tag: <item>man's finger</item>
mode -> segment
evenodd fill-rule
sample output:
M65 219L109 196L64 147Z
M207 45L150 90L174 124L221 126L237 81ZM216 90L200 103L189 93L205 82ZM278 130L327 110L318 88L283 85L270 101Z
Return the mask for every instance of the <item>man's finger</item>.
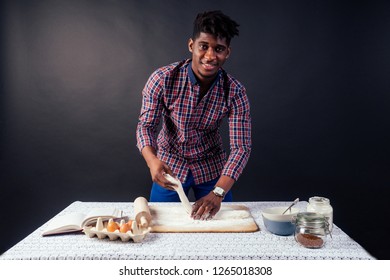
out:
M202 216L206 213L205 210L205 206L201 205L199 207L193 216L194 219L197 220L201 219ZM193 212L194 214L194 211Z
M206 205L205 210L201 217L199 218L202 220L208 220L212 209L212 207L207 206Z
M213 208L210 212L208 219L210 219L214 218L214 217L219 210L219 208Z

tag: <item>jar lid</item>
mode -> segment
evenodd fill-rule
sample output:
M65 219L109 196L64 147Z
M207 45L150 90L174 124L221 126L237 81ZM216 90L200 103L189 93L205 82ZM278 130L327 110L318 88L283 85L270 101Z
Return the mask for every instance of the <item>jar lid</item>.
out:
M330 200L327 198L318 196L314 196L314 197L309 198L309 203L311 204L315 204L313 203L318 204L328 205L330 204Z

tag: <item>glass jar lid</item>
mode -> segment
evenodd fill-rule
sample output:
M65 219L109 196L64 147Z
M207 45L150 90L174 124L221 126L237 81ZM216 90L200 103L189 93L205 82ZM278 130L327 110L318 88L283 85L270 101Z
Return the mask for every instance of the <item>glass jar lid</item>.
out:
M309 204L327 205L331 204L329 199L324 197L315 196L310 198L309 199Z

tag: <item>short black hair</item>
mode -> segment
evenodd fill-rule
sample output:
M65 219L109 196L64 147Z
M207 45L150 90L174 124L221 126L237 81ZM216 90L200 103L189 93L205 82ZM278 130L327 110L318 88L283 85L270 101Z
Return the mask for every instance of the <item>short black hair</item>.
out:
M225 38L228 45L230 45L230 41L235 35L239 36L239 29L238 31L239 24L226 15L221 12L222 11L216 10L218 11L208 11L198 14L194 22L194 25L192 39L194 40L199 37L200 33L202 32L206 33L211 34L220 38Z

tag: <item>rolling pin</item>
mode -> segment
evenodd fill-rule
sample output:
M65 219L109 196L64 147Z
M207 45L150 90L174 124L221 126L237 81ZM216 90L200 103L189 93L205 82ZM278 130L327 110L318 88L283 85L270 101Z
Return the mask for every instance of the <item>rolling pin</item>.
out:
M134 207L135 219L137 223L138 224L146 228L150 223L152 218L148 205L148 201L143 197L139 197L135 199L134 203Z

